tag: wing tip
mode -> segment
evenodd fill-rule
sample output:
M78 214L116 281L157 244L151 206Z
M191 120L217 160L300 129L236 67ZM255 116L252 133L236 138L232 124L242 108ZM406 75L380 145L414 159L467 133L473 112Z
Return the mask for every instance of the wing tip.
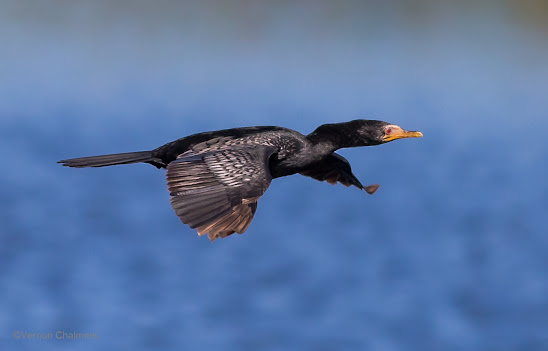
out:
M374 184L366 186L365 185L364 189L368 194L372 195L377 191L380 186L380 184Z

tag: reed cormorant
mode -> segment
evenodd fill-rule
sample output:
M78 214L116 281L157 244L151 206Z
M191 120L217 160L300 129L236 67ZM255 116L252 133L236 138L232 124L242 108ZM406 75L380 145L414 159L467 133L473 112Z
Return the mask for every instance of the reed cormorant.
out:
M269 186L272 179L297 173L333 184L340 183L346 186L354 186L373 194L380 185L363 186L352 172L349 162L334 151L342 148L377 145L402 138L421 137L423 133L404 130L398 126L387 122L372 120L355 120L350 122L322 125L306 136L294 130L272 126L246 127L200 133L181 138L150 151L132 152L61 160L57 162L70 167L97 167L144 162L167 170L167 183L171 198L171 205L182 222L197 230L199 235L208 234L210 240L246 231L252 220L257 207L257 202Z

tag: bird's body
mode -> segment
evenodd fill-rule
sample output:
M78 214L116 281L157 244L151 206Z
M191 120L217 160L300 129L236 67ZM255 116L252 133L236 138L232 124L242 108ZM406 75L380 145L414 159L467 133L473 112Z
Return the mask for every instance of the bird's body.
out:
M198 152L207 152L221 148L242 147L249 145L255 145L270 146L274 147L278 150L276 158L280 163L275 170L290 166L293 162L297 162L300 151L309 146L305 136L293 130L281 127L267 126L259 126L257 127L249 127L228 129L210 132L199 133L179 139L153 150L153 155L161 159L163 163L156 166L164 167L175 159L180 155L191 150ZM278 177L273 174L273 178Z
M350 163L335 152L338 148L375 145L400 138L423 136L418 132L408 132L395 125L380 121L356 120L344 123L322 125L308 136L287 128L270 126L236 128L196 134L181 138L150 151L135 152L78 158L59 161L62 165L73 167L96 167L143 162L151 164L159 168L167 168L167 179L172 206L182 222L198 230L199 235L207 233L211 240L235 233L243 233L250 224L256 210L258 198L266 191L272 179L297 173L334 184L338 181L347 186L353 185L370 193L375 192L379 185L364 187L352 173Z

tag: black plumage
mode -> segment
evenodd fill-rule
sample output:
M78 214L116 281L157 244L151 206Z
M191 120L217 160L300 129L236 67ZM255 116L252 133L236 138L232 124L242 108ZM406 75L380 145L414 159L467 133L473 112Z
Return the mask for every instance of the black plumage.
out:
M377 190L378 185L363 186L352 172L349 162L334 151L341 148L376 145L401 138L422 136L421 132L408 132L397 126L386 122L370 120L357 120L344 123L322 125L307 136L291 129L270 126L237 128L196 134L173 141L150 151L135 152L68 159L58 162L70 167L95 167L144 162L160 168L167 168L166 176L173 209L182 222L197 230L200 235L207 233L211 240L246 231L254 217L258 200L269 186L272 179L297 173L333 184L340 183L346 186L354 186L371 194Z

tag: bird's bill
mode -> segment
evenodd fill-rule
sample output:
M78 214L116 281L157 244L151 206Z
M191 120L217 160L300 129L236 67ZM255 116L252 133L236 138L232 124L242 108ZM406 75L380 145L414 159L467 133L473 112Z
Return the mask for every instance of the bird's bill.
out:
M422 133L418 131L407 131L400 128L393 127L390 134L386 134L383 138L385 142L392 141L397 139L406 138L414 138L423 137Z

